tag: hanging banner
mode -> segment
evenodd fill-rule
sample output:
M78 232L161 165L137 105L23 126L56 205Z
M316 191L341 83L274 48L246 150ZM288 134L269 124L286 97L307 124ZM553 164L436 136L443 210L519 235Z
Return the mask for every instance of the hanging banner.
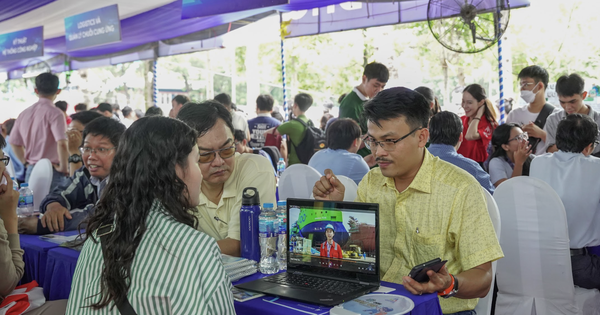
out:
M288 4L290 0L229 0L225 1L221 0L182 0L182 19L210 16L227 13L243 11L254 9L279 5Z
M24 59L43 56L43 26L33 28L15 32L0 35L0 62L12 60Z
M121 41L121 28L117 4L65 18L65 30L66 46L68 51L74 50Z

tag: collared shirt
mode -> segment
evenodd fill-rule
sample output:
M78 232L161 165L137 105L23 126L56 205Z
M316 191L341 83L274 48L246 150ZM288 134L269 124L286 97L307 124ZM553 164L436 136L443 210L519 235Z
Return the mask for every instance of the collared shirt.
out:
M213 204L202 192L200 195L200 201L197 214L199 221L198 229L217 240L228 238L240 240L240 210L241 206L243 189L247 187L254 187L258 189L260 201L262 203L271 203L276 204L276 183L272 165L264 157L253 154L243 154L235 153L235 166L228 180L225 182L221 199L218 204Z
M352 119L358 123L361 129L363 135L367 133L367 122L364 116L364 103L368 100L367 97L360 92L357 87L354 87L353 91L347 94L340 104L339 113L339 118L348 118ZM357 153L363 157L371 154L371 151L367 148L363 146Z
M248 121L248 126L250 133L250 140L249 145L253 148L263 148L266 138L264 134L265 130L271 129L271 128L279 126L281 122L274 118L268 113L259 113L257 117Z
M57 142L61 140L66 140L66 133L67 127L64 114L53 104L51 100L44 98L40 98L39 101L26 109L18 116L11 133L10 144L25 147L25 158L29 164L34 164L43 158L47 158L54 164L60 164L58 153Z
M571 248L575 249L600 245L600 159L592 156L586 158L583 154L560 151L551 154L546 154L536 157L531 163L530 176L540 179L549 184L560 197L565 207Z
M556 134L557 128L559 123L566 118L567 114L563 109L550 115L547 119L547 121L544 127L544 131L547 133L545 147L542 152L545 153L549 147L556 144ZM586 104L589 110L588 116L594 120L598 124L600 129L600 113L594 111L592 107ZM593 152L593 154L600 152L600 146L596 146Z
M230 282L221 262L221 253L214 239L184 224L178 222L166 213L160 202L154 201L146 220L146 230L136 250L131 266L130 286L127 297L133 308L140 314L235 314ZM85 242L74 273L66 314L71 315L113 314L118 315L120 311L115 307L110 310L111 305L100 310L95 310L87 306L97 301L101 286L101 278L104 262L100 243L88 238Z
M324 174L325 169L330 169L337 175L343 175L348 177L356 182L358 185L362 179L370 170L368 165L360 155L343 149L334 150L332 149L324 149L315 153L309 161L308 165L316 169L320 174Z
M428 151L433 155L438 157L443 160L461 168L473 176L479 182L482 187L492 194L493 194L495 188L490 180L490 175L483 170L479 164L472 160L466 158L460 154L458 154L453 146L441 144L432 144L428 147Z
M402 284L402 277L407 275L414 266L439 257L443 260L448 260L447 267L451 274L457 274L483 264L504 257L488 213L485 199L479 183L465 171L432 155L426 151L423 162L416 176L406 190L398 192L393 178L384 177L379 167L371 170L360 183L356 202L378 203L380 220L380 263L382 280ZM445 314L474 309L479 299L460 299L452 298L439 300Z
M102 180L94 176L91 176L90 178L90 182L95 186L97 187L97 191L98 199L99 197L100 199L102 190L105 188L108 183L109 179L109 176L108 176L103 179Z

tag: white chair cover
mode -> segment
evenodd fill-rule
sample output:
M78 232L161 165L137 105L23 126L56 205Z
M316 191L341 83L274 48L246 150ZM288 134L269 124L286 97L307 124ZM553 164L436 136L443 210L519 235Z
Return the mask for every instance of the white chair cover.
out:
M352 202L356 200L357 194L358 186L355 181L346 176L342 175L336 175L336 176L345 187L345 190L344 201L350 201Z
M53 166L50 160L46 159L42 159L36 163L31 173L29 180L29 188L33 191L34 201L34 211L39 211L39 207L42 200L48 195L50 188L52 180L53 174Z
M497 270L497 283L499 289L495 311L496 315L521 314L525 315L582 314L600 314L600 293L596 290L577 289L573 284L569 246L569 241L565 210L561 200L549 185L538 179L522 176L510 179L499 186L494 194L500 213L502 223L500 241L505 257L498 261Z
M476 313L479 315L490 315L491 313L493 294L493 286L496 274L497 264L497 260L492 263L492 284L489 292L485 297L480 299L475 309ZM501 225L499 210L495 201L491 194L486 190L482 188L482 190L484 193L489 214L498 239L500 239Z
M280 200L287 200L287 198L300 198L307 199L311 198L313 188L315 184L322 176L317 170L305 164L295 164L285 169L279 180L279 196Z

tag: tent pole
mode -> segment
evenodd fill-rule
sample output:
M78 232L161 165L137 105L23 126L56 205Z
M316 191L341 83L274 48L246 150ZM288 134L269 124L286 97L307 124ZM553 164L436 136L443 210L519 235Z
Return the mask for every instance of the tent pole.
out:
M288 108L287 95L286 78L285 55L285 50L284 41L287 25L283 25L282 14L280 11L280 16L281 38L280 42L281 52L281 66L282 76L283 98L283 113L284 121L288 121L289 117L288 116Z
M152 84L153 92L153 103L154 107L157 107L158 105L158 98L157 79L157 58L155 58L153 62L153 80Z
M500 119L499 123L501 124L505 123L505 110L504 89L504 85L502 55L502 35L501 26L502 28L501 19L501 7L503 0L497 0L497 8L498 30L498 57L499 79L499 96L500 100L499 103Z

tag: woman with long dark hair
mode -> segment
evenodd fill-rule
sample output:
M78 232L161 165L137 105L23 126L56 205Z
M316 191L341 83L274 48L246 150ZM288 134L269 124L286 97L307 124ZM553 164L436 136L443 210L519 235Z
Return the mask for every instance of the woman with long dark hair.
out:
M492 137L493 131L497 126L497 117L492 102L488 99L484 88L477 84L471 84L463 90L462 106L465 111L465 115L461 117L463 125L463 131L464 139L457 152L481 164L488 158L487 148Z
M418 92L424 96L429 103L430 105L430 111L431 111L430 115L431 117L440 112L441 111L441 107L437 98L434 91L431 89L425 86L422 86L415 88L415 91Z
M194 211L199 202L202 174L198 165L197 133L185 124L177 120L163 117L146 117L135 122L124 134L119 144L111 167L109 183L104 190L94 213L89 219L86 232L87 237L76 268L66 314L118 314L130 305L137 314L234 314L230 283L221 263L220 252L214 239L196 230L197 220Z
M495 187L510 178L529 174L529 167L531 160L531 147L528 142L528 134L522 130L518 124L512 123L507 123L496 128L493 134L492 141L493 152L490 156L489 169L490 178Z

